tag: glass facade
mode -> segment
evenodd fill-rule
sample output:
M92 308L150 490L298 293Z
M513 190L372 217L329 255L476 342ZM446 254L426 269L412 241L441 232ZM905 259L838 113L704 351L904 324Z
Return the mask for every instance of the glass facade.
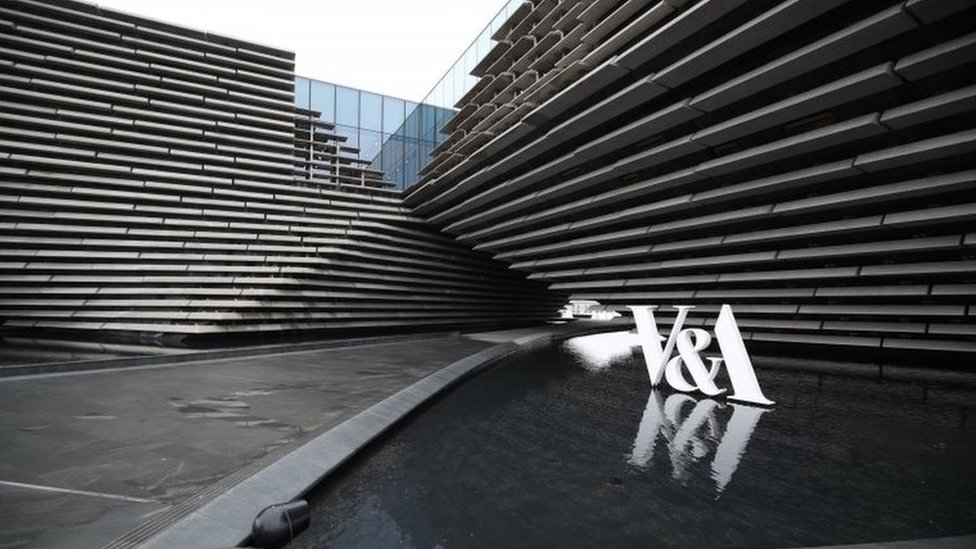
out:
M323 120L334 123L336 133L347 138L346 144L360 149L360 158L370 160L372 167L386 172L388 179L401 190L416 181L418 170L430 160L420 156L428 153L445 137L436 130L449 120L455 111L427 106L422 110L413 102L298 76L295 85L295 106L320 112Z
M403 190L417 179L417 171L428 162L419 155L430 152L443 136L438 137L437 128L449 119L455 112L429 107L421 111L414 102L311 79L299 76L295 81L295 106L320 112L323 120L335 123L337 134L345 136L347 145L359 148L359 157L370 161L373 168L386 172L387 178Z
M430 152L449 136L439 131L457 111L455 103L479 81L469 73L489 52L494 44L491 37L524 0L510 0L498 13L427 95L420 104L396 98L302 77L296 77L295 100L297 107L320 111L322 119L336 124L336 132L347 137L347 145L360 148L360 158L370 160L373 168L384 171L397 188L404 189L419 180L418 171L431 162Z
M523 0L510 0L498 13L425 97L420 104L408 109L405 123L406 129L405 134L419 133L421 137L419 143L420 153L413 165L414 157L409 157L410 166L405 165L404 189L419 180L417 172L431 162L430 152L448 136L438 131L457 111L457 102L480 80L470 74L473 69L495 46L491 37L523 2Z
M494 46L491 36L496 32L520 5L524 3L524 0L510 0L496 15L441 79L437 83L423 100L422 104L449 109L454 109L458 100L478 82L479 78L469 75L475 66L487 55Z

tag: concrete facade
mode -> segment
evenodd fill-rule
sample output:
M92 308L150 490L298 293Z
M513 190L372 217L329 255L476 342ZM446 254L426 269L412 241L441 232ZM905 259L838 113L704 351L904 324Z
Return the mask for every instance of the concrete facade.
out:
M9 0L0 9L0 143L0 235L0 316L5 330L63 330L185 335L325 329L414 329L538 320L552 316L568 297L619 307L631 304L696 305L691 321L707 325L723 302L733 304L740 325L754 341L900 350L976 352L976 204L972 198L976 183L976 8L972 0L826 1L543 0L522 3L494 32L495 47L472 69L478 81L461 99L418 183L402 194L388 187L329 124L294 106L293 54L66 1Z
M329 125L294 107L294 55L290 53L68 1L10 0L0 5L0 320L5 331L67 330L86 333L166 334L177 339L189 335L321 329L409 329L538 320L551 317L562 303L537 284L438 232L404 208L399 195Z
M915 351L976 351L976 224L976 79L976 4L970 0L846 1L539 1L525 3L494 36L496 47L473 71L481 80L457 105L461 112L448 124L453 133L437 150L420 183L408 189L405 204L448 233L558 291L626 309L627 304L696 305L695 321L709 324L723 302L732 304L741 327L753 341Z

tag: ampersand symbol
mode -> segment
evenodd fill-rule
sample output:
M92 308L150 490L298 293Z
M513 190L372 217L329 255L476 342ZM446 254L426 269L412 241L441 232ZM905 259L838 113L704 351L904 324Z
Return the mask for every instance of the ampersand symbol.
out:
M687 392L698 390L709 396L716 396L726 391L715 386L714 380L724 359L715 357L707 357L711 364L710 369L705 366L699 353L710 346L712 337L704 329L690 328L680 332L676 339L676 344L679 354L668 361L665 373L668 383L676 390ZM682 372L682 365L687 368L695 383L691 384L685 378Z

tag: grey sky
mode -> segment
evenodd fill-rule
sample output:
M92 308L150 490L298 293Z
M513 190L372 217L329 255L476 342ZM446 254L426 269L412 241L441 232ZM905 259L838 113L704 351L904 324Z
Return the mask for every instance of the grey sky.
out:
M296 72L302 75L416 101L420 101L504 4L506 0L236 0L95 0L102 6L172 23L252 41L297 52Z

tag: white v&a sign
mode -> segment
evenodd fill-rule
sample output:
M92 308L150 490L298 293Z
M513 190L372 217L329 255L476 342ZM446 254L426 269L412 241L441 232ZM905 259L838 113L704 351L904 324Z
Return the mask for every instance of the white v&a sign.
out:
M687 313L694 306L675 306L678 312L675 322L667 339L661 337L653 313L657 306L629 306L633 312L648 372L652 386L659 385L663 376L674 389L685 392L700 391L708 396L718 396L727 390L716 387L715 378L724 360L733 390L727 399L752 404L768 406L775 403L765 397L760 387L730 306L722 305L714 330L723 357L706 357L711 366L706 367L700 353L710 346L712 338L707 331L697 328L682 329ZM684 377L683 368L692 376L692 383ZM671 357L676 347L679 355ZM662 341L667 341L662 350Z

